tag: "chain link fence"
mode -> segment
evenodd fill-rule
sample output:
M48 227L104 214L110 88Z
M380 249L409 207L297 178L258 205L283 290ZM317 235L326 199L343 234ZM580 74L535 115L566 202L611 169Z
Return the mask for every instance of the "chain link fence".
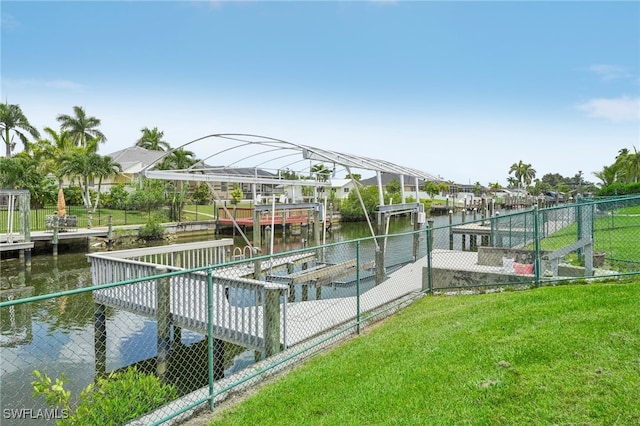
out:
M623 277L640 273L640 197L613 200L587 201L550 209L535 209L464 222L460 218L447 225L381 237L360 239L271 255L232 259L232 240L223 240L90 254L91 276L78 281L77 287L53 294L33 296L33 288L17 286L0 290L0 363L3 424L29 424L35 419L52 422L73 418L84 424L116 423L155 424L180 421L198 410L212 409L223 399L297 363L405 306L426 293L454 293L546 285L563 281ZM107 395L118 395L100 399L83 390L93 382ZM45 396L55 395L54 404L46 404ZM51 279L63 282L54 269ZM66 380L57 388L55 378Z

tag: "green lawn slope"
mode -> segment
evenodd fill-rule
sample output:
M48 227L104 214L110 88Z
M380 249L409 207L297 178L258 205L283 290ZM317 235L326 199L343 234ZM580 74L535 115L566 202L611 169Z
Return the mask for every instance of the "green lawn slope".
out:
M366 333L332 350L314 358L286 376L264 387L253 396L215 415L211 425L289 425L293 424L314 425L531 425L640 425L640 282L549 287L520 292L450 297L425 297Z

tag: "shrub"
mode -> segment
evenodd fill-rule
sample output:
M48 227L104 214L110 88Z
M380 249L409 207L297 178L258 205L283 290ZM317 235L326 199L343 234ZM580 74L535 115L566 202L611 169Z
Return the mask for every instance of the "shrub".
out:
M139 231L139 236L144 239L150 240L159 239L163 238L165 230L164 226L152 220L152 221L146 223Z
M140 372L133 366L124 371L112 373L107 377L100 378L93 384L88 385L80 394L77 406L73 411L70 406L71 392L64 390L64 384L67 380L63 375L53 381L46 374L42 374L37 370L33 372L37 380L31 383L34 389L34 396L44 396L48 405L61 408L67 417L57 422L61 425L75 425L122 424L139 417L175 399L177 394L175 386L161 383L160 379L153 375Z

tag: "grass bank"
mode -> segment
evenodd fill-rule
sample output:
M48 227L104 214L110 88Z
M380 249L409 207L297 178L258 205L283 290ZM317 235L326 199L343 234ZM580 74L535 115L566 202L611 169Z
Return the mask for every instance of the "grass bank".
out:
M252 397L216 415L211 425L250 424L370 425L423 424L434 425L475 424L546 424L619 425L640 424L640 282L549 287L520 292L454 297L425 297L364 335L311 360L281 379L265 387Z

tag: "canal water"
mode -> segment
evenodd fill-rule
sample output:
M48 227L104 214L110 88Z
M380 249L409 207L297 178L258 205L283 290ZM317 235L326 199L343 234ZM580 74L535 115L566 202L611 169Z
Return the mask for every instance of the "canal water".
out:
M91 292L19 305L2 310L0 321L0 412L9 409L47 409L41 397L38 401L32 395L33 370L39 370L55 378L63 373L70 380L66 386L75 396L85 386L94 380L94 307ZM56 259L48 253L33 256L30 271L25 271L17 259L0 260L0 285L2 289L12 289L1 299L30 297L91 286L90 266L86 257L86 245L76 250L61 251ZM157 338L156 323L153 319L110 308L107 323L107 372L152 359L156 356ZM204 336L183 329L181 338L184 355L202 357L201 371L186 380L183 374L180 383L187 386L179 390L184 393L206 385L206 346ZM367 223L342 223L327 234L327 243L346 241L371 236ZM256 354L243 348L226 346L225 376L234 373L254 363ZM303 248L303 238L308 238L303 227L301 235L288 237L284 242L279 234L274 245L277 252ZM353 294L354 288L347 286L322 287L321 298L341 297ZM389 233L399 233L414 229L409 218L393 218L389 225ZM350 255L344 252L346 245L338 245L328 249L327 257L337 258ZM390 264L406 262L411 259L393 259L394 246L388 246ZM435 227L447 225L449 218L435 216ZM29 424L4 418L2 424ZM244 241L236 235L235 240L237 246L244 247ZM308 291L309 300L316 298L315 291ZM190 240L179 238L174 242L182 243ZM434 245L443 246L448 242L444 240ZM426 251L423 236L420 246ZM298 288L295 300L302 297ZM458 214L453 223L461 222ZM362 243L373 245L373 240ZM222 234L216 238L229 237Z

